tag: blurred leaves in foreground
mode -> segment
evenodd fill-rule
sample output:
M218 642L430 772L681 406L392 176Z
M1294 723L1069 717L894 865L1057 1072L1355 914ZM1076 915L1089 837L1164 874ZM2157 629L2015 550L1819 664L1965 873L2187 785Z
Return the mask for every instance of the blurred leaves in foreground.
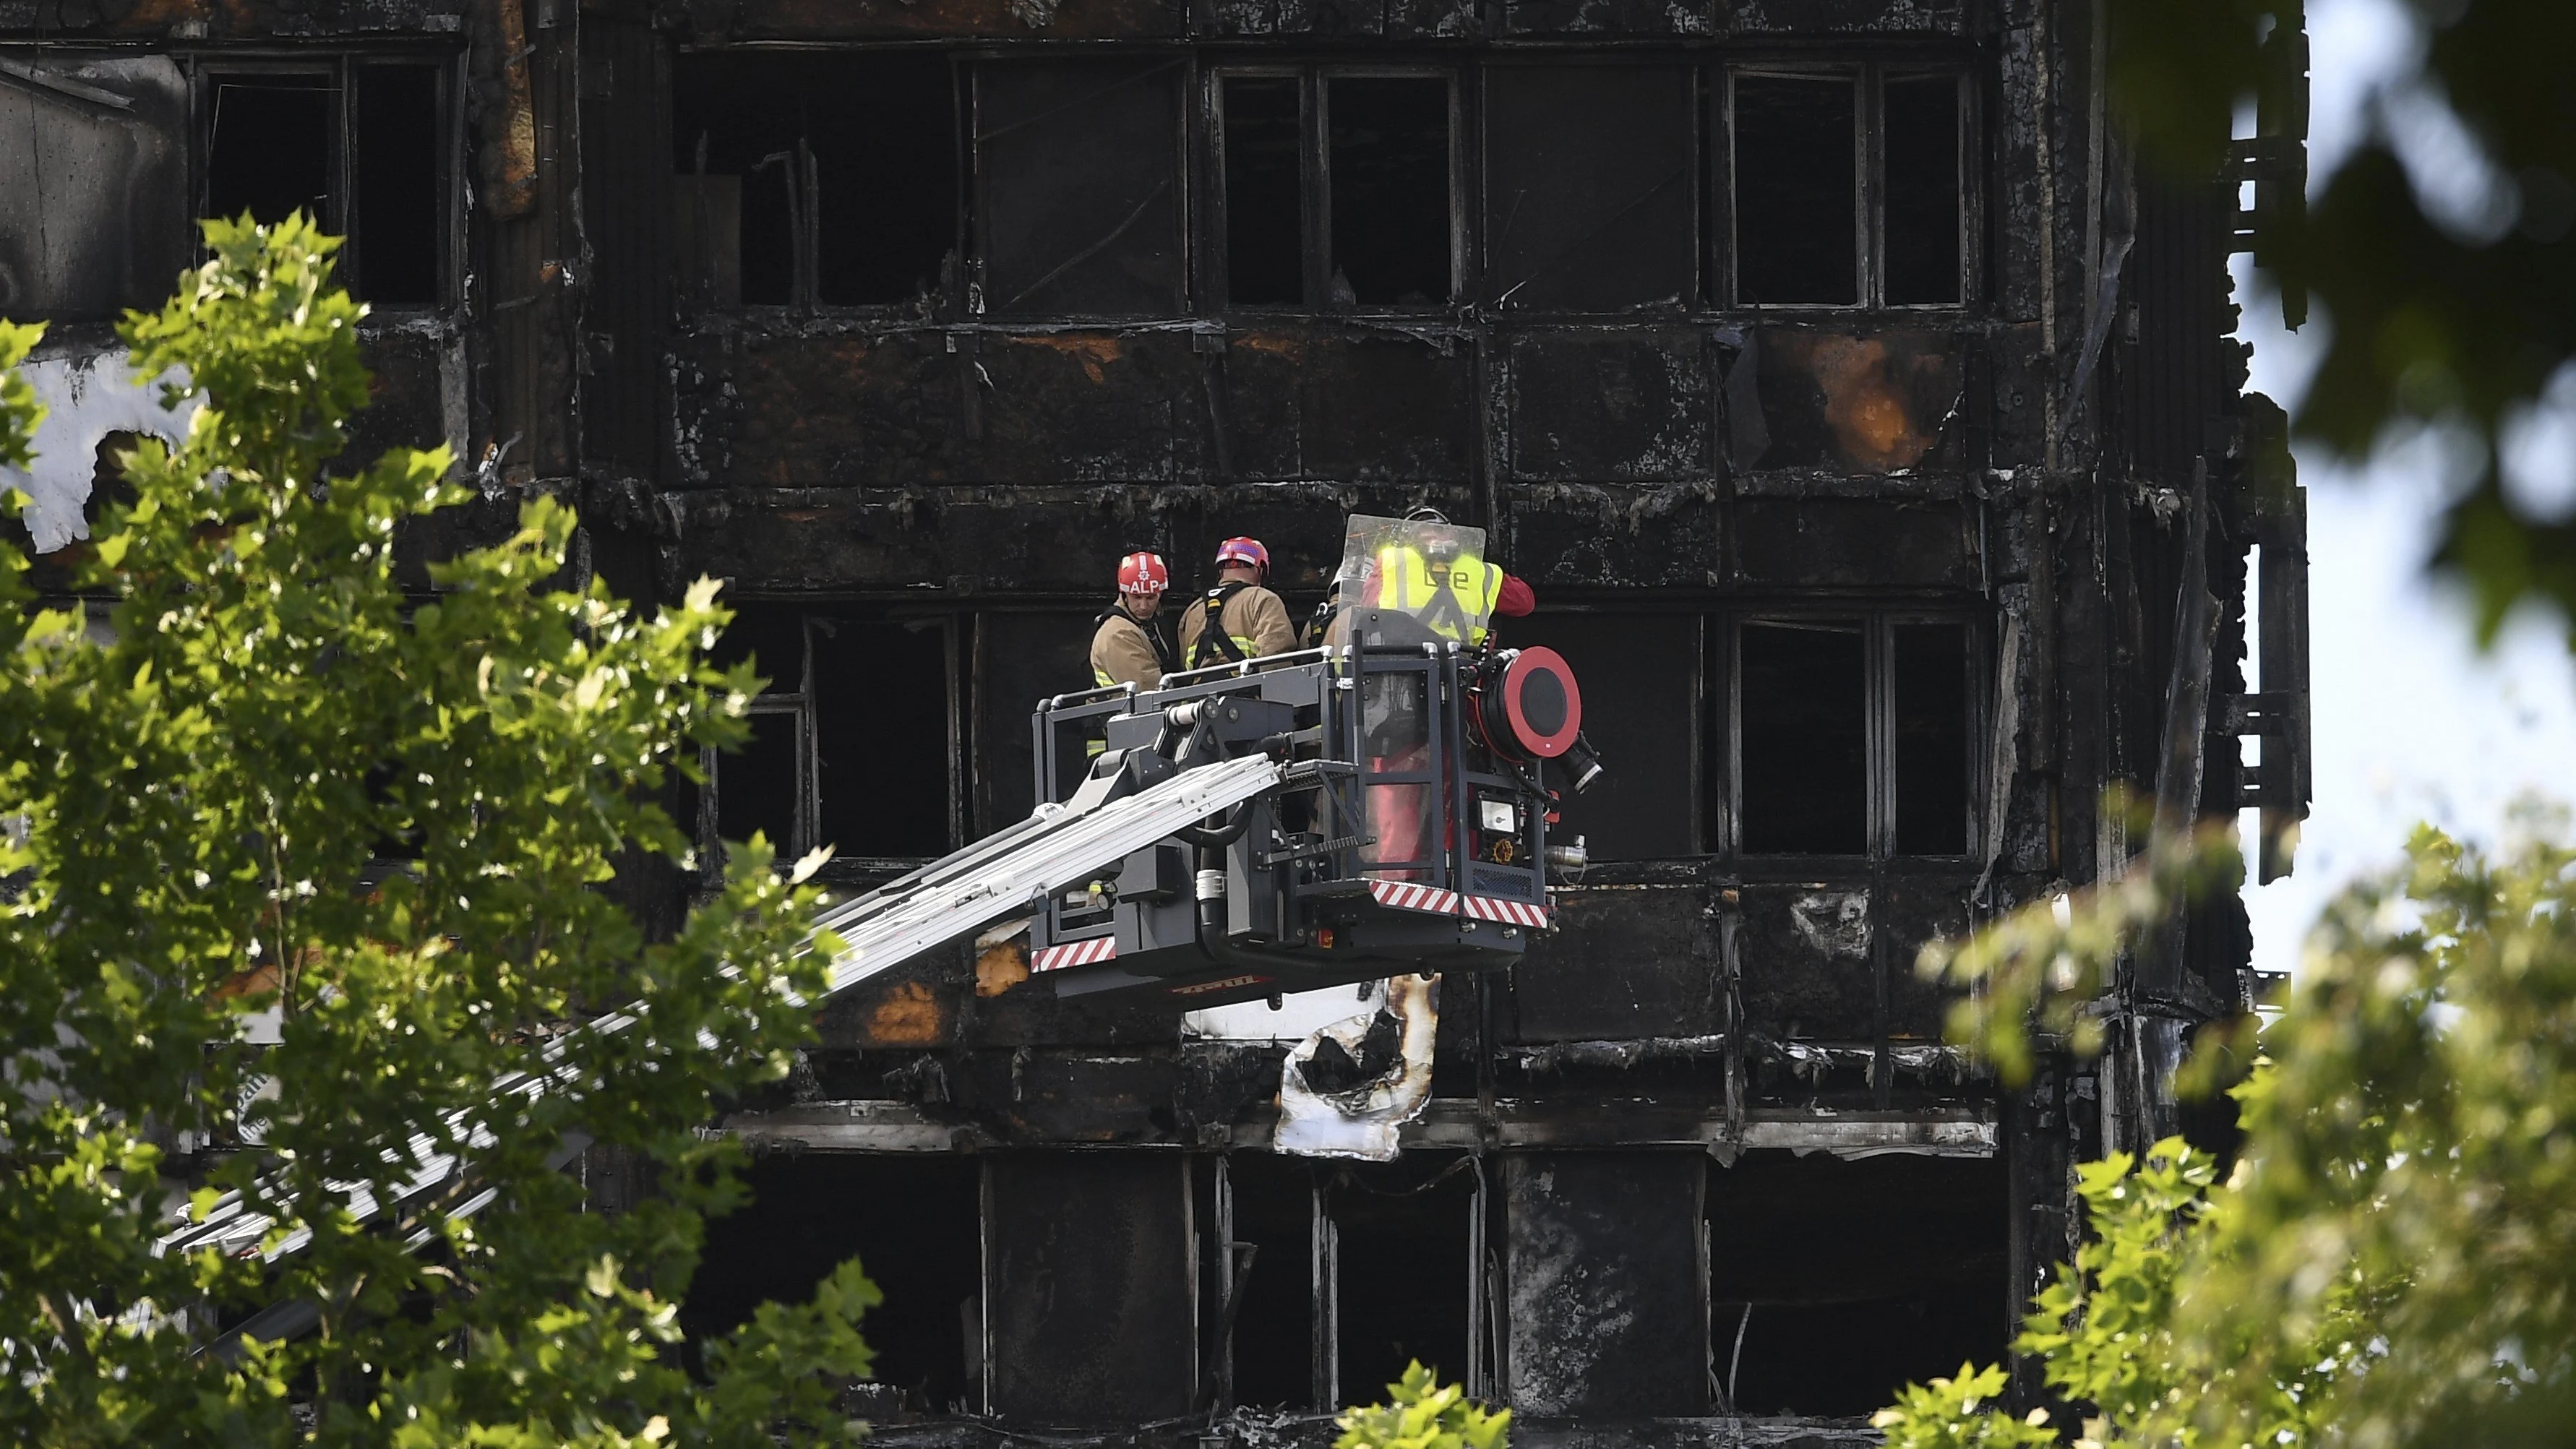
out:
M2185 1446L2558 1444L2576 1427L2576 878L2565 814L2526 806L2510 843L2491 857L2419 827L2403 869L2343 893L2311 938L2294 993L2260 1037L2259 1056L2234 1089L2246 1137L2231 1176L2179 1138L2083 1167L2078 1185L2092 1236L2035 1301L2015 1348L2040 1359L2050 1389L2089 1417L2085 1439ZM2067 1001L2108 981L2128 922L2159 915L2154 899L2206 867L2179 853L2128 882L2083 898L2033 905L1964 950L1927 953L1927 966L1980 973L1987 987L1961 1025L1997 1062L2027 1061L2029 1024L2067 1020ZM2018 1425L1957 1384L1977 1380L1967 1372L1945 1392L1914 1390L1879 1417L1893 1444L2017 1444Z
M2470 585L2486 636L2516 601L2537 596L2576 618L2576 519L2512 490L2497 462L2519 426L2546 403L2576 412L2576 92L2566 74L2576 51L2576 7L2565 0L2389 0L2415 62L2366 98L2362 140L2302 206L2284 205L2258 219L2258 271L2287 295L2313 298L2329 337L2319 369L2293 420L2298 434L2349 459L2365 455L2392 431L2420 425L2449 430L2478 445L2468 490L2450 504L2439 561ZM2274 132L2305 130L2305 101L2293 78L2306 65L2302 0L2112 0L2111 87L2148 170L2195 183L2217 176L2231 122L2249 102Z

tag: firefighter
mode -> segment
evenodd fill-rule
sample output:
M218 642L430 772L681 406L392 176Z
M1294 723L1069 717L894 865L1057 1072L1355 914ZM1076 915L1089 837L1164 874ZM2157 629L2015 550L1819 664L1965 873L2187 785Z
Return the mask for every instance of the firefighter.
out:
M1098 616L1089 655L1096 686L1107 688L1127 683L1145 691L1158 686L1161 676L1177 669L1168 644L1154 623L1170 581L1166 562L1153 552L1139 551L1123 557L1117 572L1117 600Z
M1269 559L1263 544L1247 536L1225 539L1216 554L1219 583L1179 620L1182 657L1187 668L1194 669L1290 652L1295 648L1295 633L1283 601L1265 585Z
M1534 593L1527 584L1486 560L1436 511L1424 510L1409 521L1420 525L1410 538L1398 538L1379 550L1368 588L1368 605L1410 614L1437 635L1472 649L1484 645L1492 616L1521 617L1534 611Z

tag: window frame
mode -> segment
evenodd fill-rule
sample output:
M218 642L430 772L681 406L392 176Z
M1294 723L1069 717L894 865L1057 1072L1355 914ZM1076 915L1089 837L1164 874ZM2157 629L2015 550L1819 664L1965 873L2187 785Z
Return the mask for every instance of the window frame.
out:
M1705 248L1711 292L1720 307L1766 312L1946 314L1963 312L1981 301L1983 210L1979 166L1980 113L1974 66L1966 61L1754 59L1720 62L1707 68L1705 81L1709 110L1704 158L1711 215ZM1740 208L1736 196L1735 82L1743 76L1792 78L1849 77L1855 92L1855 303L1744 301L1738 281ZM1887 81L1950 76L1957 86L1958 296L1953 302L1887 303L1886 299L1885 96Z
M796 720L795 811L788 840L774 843L777 868L783 871L820 844L821 762L814 637L820 616L830 616L830 607L780 601L796 611L801 655L794 689L782 689L780 679L747 703L746 716L794 716ZM945 684L943 757L947 779L944 827L951 850L969 841L972 765L964 759L966 692L961 683L964 617L955 611L914 612L883 610L884 622L940 630ZM724 751L701 745L697 757L704 782L696 789L696 813L692 831L702 872L720 876L725 854L719 825ZM869 855L837 850L833 860L824 867L825 875L878 874L911 868L935 856ZM865 606L853 606L847 613L867 613Z
M1925 603L1880 603L1846 600L1751 606L1712 615L1711 641L1725 654L1711 675L1725 681L1720 728L1710 733L1723 742L1722 779L1715 803L1715 852L1731 861L1805 869L1822 863L1835 865L1905 863L1945 870L1973 869L1986 857L1992 671L1989 623L1972 609ZM1859 622L1863 636L1866 824L1864 850L1858 854L1748 852L1743 848L1744 706L1741 635L1747 625L1812 623L1829 620ZM1896 847L1896 771L1895 630L1902 625L1955 625L1964 631L1965 707L1962 742L1966 751L1964 852L1957 854L1900 853Z
M465 246L466 136L462 56L451 49L385 48L336 49L320 55L260 48L246 52L201 50L182 57L189 90L189 130L186 149L190 225L209 217L214 108L219 83L233 77L327 77L333 101L336 153L330 175L329 215L321 219L325 231L343 237L338 278L354 292L365 285L365 237L354 229L359 192L357 76L372 66L405 65L430 69L435 78L441 152L437 273L434 302L384 302L363 298L373 315L433 315L456 307Z
M1417 317L1450 315L1472 305L1483 278L1470 244L1468 209L1474 201L1466 130L1471 121L1462 62L1272 60L1202 62L1196 96L1202 137L1199 210L1205 241L1193 271L1203 315L1256 317L1365 316ZM1420 306L1361 303L1339 307L1329 300L1333 266L1330 83L1340 79L1436 79L1445 83L1447 102L1447 191L1449 295L1446 301ZM1235 304L1230 295L1224 88L1228 78L1297 79L1300 99L1300 237L1302 302Z

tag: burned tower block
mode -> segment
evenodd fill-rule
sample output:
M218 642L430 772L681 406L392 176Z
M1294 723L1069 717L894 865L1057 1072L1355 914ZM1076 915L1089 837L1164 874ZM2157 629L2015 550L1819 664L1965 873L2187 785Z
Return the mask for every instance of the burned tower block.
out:
M12 541L58 595L134 421L108 322L167 293L202 216L315 210L340 233L377 384L356 448L450 442L479 497L403 540L406 569L505 530L533 491L578 501L577 567L644 602L718 576L741 617L719 652L758 662L751 742L670 801L709 867L757 829L852 902L1078 797L1105 759L1129 800L1191 775L1279 773L1010 914L852 979L794 1079L712 1124L755 1149L754 1203L712 1227L687 1326L717 1333L856 1252L888 1291L856 1412L944 1444L1020 1429L1162 1446L1330 1436L1321 1418L1420 1362L1517 1411L1520 1436L1844 1438L1902 1383L2003 1354L2020 1302L2068 1247L2071 1164L2175 1130L2225 1131L2176 1108L2163 1073L2190 1032L2245 1010L2257 983L2236 898L2205 899L2120 989L2106 1058L2049 1058L2009 1091L1941 1042L1947 990L1912 970L1922 943L2122 872L2147 841L2101 804L2111 787L2209 817L2259 807L2258 875L2282 874L2307 799L2304 511L2276 406L2247 391L2226 267L2303 188L2301 75L2268 75L2257 129L2199 177L2139 165L2096 85L2119 38L2072 0L1628 4L1078 0L314 3L177 19L168 7L0 7L0 315L53 323L30 374L54 412ZM1085 654L1121 555L1150 548L1191 600L1234 535L1259 537L1295 620L1340 588L1307 653L1101 696ZM1534 590L1536 613L1407 635L1353 518L1447 525L1433 568L1491 564ZM1514 687L1544 740L1550 688L1577 697L1591 788L1491 713ZM652 1186L596 1151L578 1170L608 1212ZM674 877L632 898L664 930L702 881ZM1547 650L1566 679L1503 678Z

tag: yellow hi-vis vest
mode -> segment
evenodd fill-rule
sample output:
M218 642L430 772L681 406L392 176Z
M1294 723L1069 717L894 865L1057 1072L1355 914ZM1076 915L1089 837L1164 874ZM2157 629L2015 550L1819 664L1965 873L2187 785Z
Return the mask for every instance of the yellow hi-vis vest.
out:
M1441 637L1473 647L1482 644L1500 592L1504 571L1471 551L1463 551L1445 564L1435 564L1409 543L1382 548L1377 557L1378 581L1377 607L1409 614Z

